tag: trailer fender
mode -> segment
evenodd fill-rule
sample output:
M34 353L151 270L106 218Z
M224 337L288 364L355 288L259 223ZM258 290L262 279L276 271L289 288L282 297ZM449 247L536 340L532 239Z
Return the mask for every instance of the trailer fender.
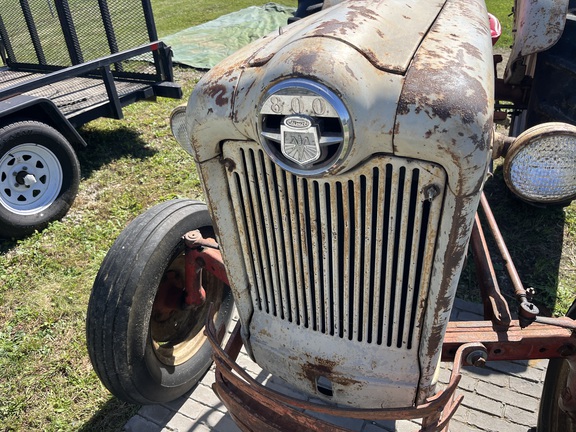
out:
M27 120L36 120L50 125L63 135L75 148L87 147L87 144L74 127L51 100L27 95L19 95L14 97L0 101L0 126L4 126L14 121Z

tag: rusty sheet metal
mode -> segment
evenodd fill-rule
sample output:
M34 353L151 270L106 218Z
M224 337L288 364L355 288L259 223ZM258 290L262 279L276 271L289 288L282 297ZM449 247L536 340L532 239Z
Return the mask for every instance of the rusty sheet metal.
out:
M493 127L492 121L494 76L491 37L485 4L480 0L468 1L448 1L418 50L407 74L398 107L394 136L394 154L401 156L434 161L442 165L447 172L449 189L445 198L441 229L443 235L439 237L434 265L435 269L431 282L420 354L422 377L419 388L419 401L430 391L428 381L436 369L445 328L447 324L479 200L479 196L489 164Z
M516 63L523 57L545 50L555 44L561 36L564 29L569 0L516 0L515 5L514 41L506 68L504 78L507 83L518 84L524 77L524 68L516 68Z
M576 340L570 329L544 324L534 323L527 327L521 328L520 323L516 319L507 326L496 326L492 323L487 321L471 322L449 322L442 349L442 361L451 361L459 346L472 341L479 341L486 346L488 355L487 360L492 361L507 360L519 360L553 358L562 357L563 350L570 348L576 349ZM568 318L557 318L558 324Z
M317 37L334 39L348 44L356 49L378 69L398 73L405 72L422 39L436 18L446 0L421 1L417 0L355 0L353 1L344 1L333 7L315 14L312 21L300 24L296 23L284 29L282 34L258 53L251 61L250 65L263 65L284 47L298 40Z
M484 181L493 132L494 78L493 59L490 31L484 2L480 0L468 1L449 1L419 49L406 76L404 87L399 102L394 137L394 151L396 155L434 161L444 166L448 173L450 186L456 195L469 195L479 191Z
M239 324L235 328L225 348L221 348L221 340L218 336L213 321L209 320L206 325L208 338L213 347L216 370L216 382L212 385L215 392L225 404L238 426L245 432L260 432L264 431L285 432L300 430L319 432L330 430L341 432L349 432L349 430L339 427L319 418L312 416L311 412L341 417L370 420L394 420L423 418L423 431L429 432L444 430L463 398L454 394L461 378L460 367L466 363L471 352L484 351L484 347L477 342L460 346L455 356L455 362L449 382L445 390L436 394L418 407L411 406L397 409L361 409L345 408L315 403L291 397L261 385L247 374L235 361L242 345Z

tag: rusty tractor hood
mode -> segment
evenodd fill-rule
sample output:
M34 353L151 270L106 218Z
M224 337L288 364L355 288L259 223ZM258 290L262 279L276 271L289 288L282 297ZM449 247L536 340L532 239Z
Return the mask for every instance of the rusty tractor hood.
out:
M372 63L378 69L394 73L405 73L415 53L446 1L384 1L371 2L344 2L314 15L314 21L297 22L290 31L280 35L256 54L250 62L251 65L263 65L288 44L308 38L318 37L335 39L353 47Z
M198 163L220 157L222 143L230 140L262 142L259 116L267 92L278 83L292 79L303 79L321 84L330 89L349 111L351 143L344 162L331 171L330 175L347 172L377 154L386 154L435 162L444 167L449 175L449 187L459 195L472 195L481 188L491 140L493 93L492 49L487 13L483 1L437 0L345 0L340 3L288 26L242 49L212 69L197 85L188 103L187 122L193 155ZM315 116L312 112L301 111L303 115Z

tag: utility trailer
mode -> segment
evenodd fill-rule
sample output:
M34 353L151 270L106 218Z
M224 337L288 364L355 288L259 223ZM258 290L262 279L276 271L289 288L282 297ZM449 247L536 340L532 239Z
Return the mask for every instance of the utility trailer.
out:
M87 145L75 128L99 117L122 119L122 107L137 101L160 97L182 98L181 87L174 83L170 48L158 40L150 0L0 0L0 54L4 63L0 70L0 237L21 237L43 228L50 222L64 217L74 200L79 185L80 168L75 151Z

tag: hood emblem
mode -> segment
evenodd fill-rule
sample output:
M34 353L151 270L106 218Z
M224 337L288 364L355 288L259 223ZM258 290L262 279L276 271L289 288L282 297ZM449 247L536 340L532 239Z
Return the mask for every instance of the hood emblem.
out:
M301 165L306 165L314 162L320 158L321 152L319 142L317 129L310 118L302 115L292 115L284 118L281 128L281 153L288 159Z

